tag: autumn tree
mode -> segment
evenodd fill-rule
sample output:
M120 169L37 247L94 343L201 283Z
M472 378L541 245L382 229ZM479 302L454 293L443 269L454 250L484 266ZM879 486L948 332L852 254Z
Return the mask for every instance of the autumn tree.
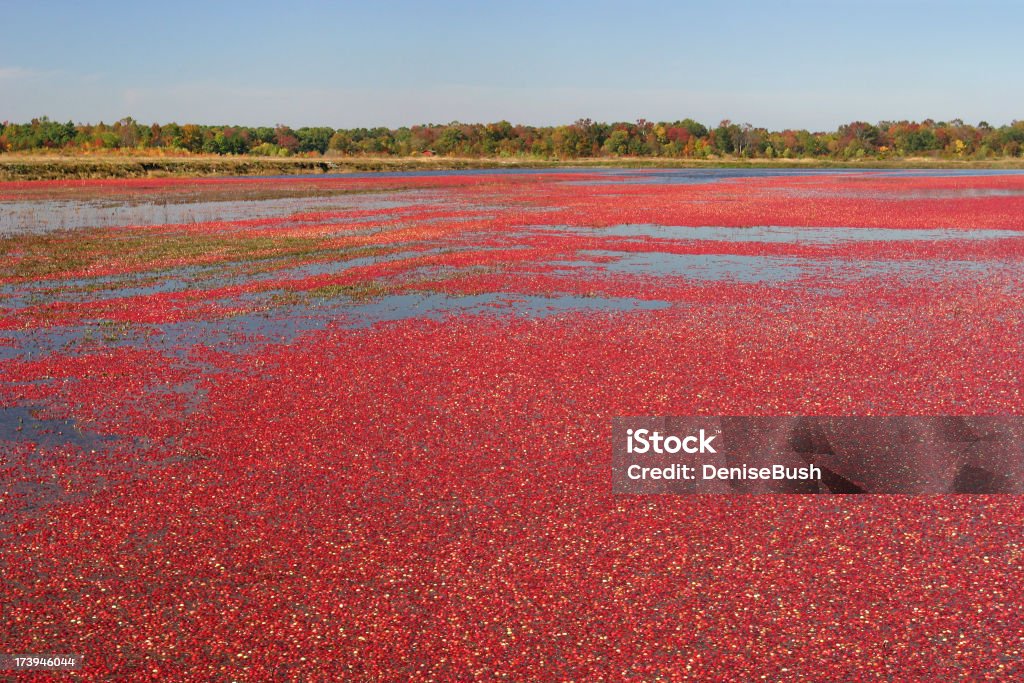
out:
M198 152L202 149L204 136L202 128L195 124L187 124L181 128L180 145L182 148L192 152Z
M273 142L279 147L291 153L297 152L299 146L299 140L294 131L289 127L280 123L275 129Z

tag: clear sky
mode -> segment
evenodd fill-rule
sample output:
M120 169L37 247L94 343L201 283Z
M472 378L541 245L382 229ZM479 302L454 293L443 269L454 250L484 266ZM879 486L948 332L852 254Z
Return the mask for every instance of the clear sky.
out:
M831 128L851 120L954 118L998 124L1024 117L1024 1L874 0L763 2L482 1L240 2L197 2L0 0L0 120L22 121L41 115L80 122L112 121L130 115L141 121L342 127L507 120L529 124L568 123L583 116L601 120L674 120L689 116L712 125L724 118L771 127Z

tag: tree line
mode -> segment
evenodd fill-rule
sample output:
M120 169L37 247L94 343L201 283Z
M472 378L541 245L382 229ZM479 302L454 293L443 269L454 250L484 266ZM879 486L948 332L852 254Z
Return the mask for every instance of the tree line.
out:
M602 123L583 118L569 125L539 127L512 124L506 121L484 124L446 123L394 128L269 127L223 126L169 123L144 125L129 117L111 124L60 123L43 116L26 123L0 123L0 153L51 150L74 153L108 150L271 156L393 156L434 155L460 157L529 157L545 159L567 159L596 157L735 158L817 158L846 159L924 156L978 159L1021 156L1024 149L1024 120L996 127L983 121L973 126L958 119L947 121L913 121L853 122L825 132L790 129L775 131L725 120L712 128L689 118L672 122L655 122L642 119L632 122Z

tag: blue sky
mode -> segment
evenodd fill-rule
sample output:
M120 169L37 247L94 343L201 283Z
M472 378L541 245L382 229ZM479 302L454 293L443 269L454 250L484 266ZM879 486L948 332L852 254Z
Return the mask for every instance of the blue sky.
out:
M1024 117L1020 69L1024 64L1024 2L992 1L698 2L536 2L520 0L513 2L262 2L65 2L0 0L0 120L24 120L44 114L60 120L112 121L130 114L140 121L355 126L507 120L530 124L566 123L585 116L600 120L673 120L689 116L710 124L725 118L772 127L832 128L848 120L950 118L1001 123Z

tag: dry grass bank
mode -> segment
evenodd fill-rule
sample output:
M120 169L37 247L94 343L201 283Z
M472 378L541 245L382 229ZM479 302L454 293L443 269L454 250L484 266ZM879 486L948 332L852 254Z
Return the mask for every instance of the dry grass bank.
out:
M257 175L284 175L363 172L524 168L596 168L605 167L650 168L931 168L966 169L987 168L1024 169L1024 159L981 161L963 161L923 158L845 162L814 159L720 159L710 160L643 158L604 158L551 161L521 158L384 157L282 158L207 156L167 157L11 155L0 155L0 180L44 180L92 178L183 177Z

